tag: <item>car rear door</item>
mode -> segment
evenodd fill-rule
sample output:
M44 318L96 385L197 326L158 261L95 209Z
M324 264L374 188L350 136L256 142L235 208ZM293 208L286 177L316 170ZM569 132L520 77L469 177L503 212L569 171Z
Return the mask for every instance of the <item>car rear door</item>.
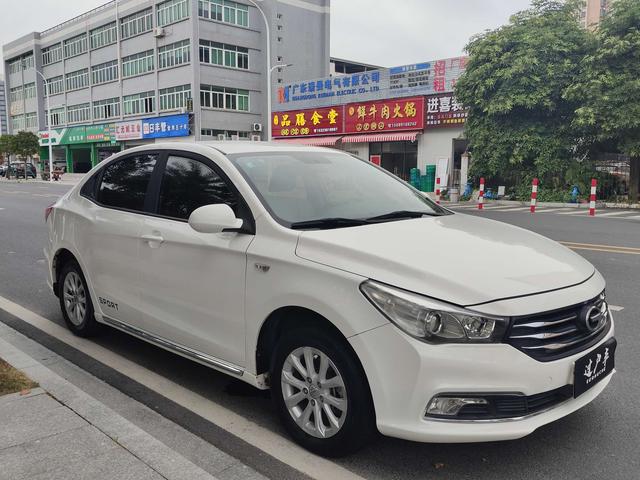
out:
M167 153L154 180L157 186L157 204L154 216L145 217L142 226L139 257L142 265L141 297L143 310L141 328L164 340L237 366L244 366L245 338L244 305L245 299L246 252L254 237L251 231L252 217L240 195L219 167L209 159L191 153L176 151ZM199 206L224 203L231 206L237 216L245 219L246 232L227 232L216 234L198 233L188 225L188 216Z
M156 151L129 155L110 163L83 187L81 195L88 200L85 211L86 215L77 222L77 237L97 301L96 311L108 319L128 324L138 324L141 315L140 306L140 294L141 268L139 257L140 233L148 199L147 195L153 171L160 157Z

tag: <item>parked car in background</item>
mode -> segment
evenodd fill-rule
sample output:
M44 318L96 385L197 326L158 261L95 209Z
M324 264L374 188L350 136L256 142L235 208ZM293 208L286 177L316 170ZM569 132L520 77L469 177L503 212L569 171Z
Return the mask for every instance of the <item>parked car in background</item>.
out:
M21 163L15 162L11 164L10 171L10 176L14 178L25 178L25 164ZM31 178L35 179L37 175L36 169L34 165L28 162L26 165L26 178Z
M485 442L520 438L587 405L603 391L614 373L614 323L605 298L605 281L593 265L569 249L540 235L506 224L448 211L383 169L344 152L313 147L272 145L255 142L157 144L129 149L104 161L44 213L49 233L45 250L49 285L57 296L66 324L76 335L91 336L106 324L265 390L270 387L276 410L290 435L303 446L322 455L344 455L364 445L376 428L385 435L423 442Z

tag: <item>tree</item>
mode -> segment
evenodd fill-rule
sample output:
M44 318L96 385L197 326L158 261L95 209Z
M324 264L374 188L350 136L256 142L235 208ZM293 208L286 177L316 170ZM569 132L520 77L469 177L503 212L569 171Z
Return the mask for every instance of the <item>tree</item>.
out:
M10 178L10 168L11 164L10 161L10 156L13 152L14 136L10 135L2 135L0 138L0 152L6 160L7 162L6 178Z
M15 155L23 159L24 164L25 180L27 177L27 160L39 152L39 140L38 136L31 132L21 131L14 136L12 144L13 144L12 150Z
M590 138L595 148L602 145L611 146L631 157L631 170L629 189L629 199L636 202L639 198L640 182L640 2L636 0L617 0L596 31L597 48L583 60L579 77L573 85L566 89L566 98L571 102L582 102L573 121L574 126L582 131L583 138Z
M573 122L580 101L562 96L566 88L578 80L580 61L594 49L593 34L580 26L577 20L580 2L572 0L533 0L532 7L511 17L509 24L477 36L465 47L470 57L466 70L456 86L456 96L469 110L466 131L474 161L472 172L492 176L515 172L523 179L528 174L546 178L547 185L554 181L558 187L562 180L558 173L564 171L575 156Z

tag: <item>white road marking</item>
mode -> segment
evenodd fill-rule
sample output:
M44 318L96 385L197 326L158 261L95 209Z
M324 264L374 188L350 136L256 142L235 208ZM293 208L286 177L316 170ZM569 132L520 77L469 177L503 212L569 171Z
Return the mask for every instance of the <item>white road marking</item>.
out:
M562 215L588 215L588 210L586 209L580 209L576 208L569 211L562 212L558 212L557 214Z
M624 211L616 211L618 212L600 213L596 212L596 216L603 217L607 217L623 215L624 215L630 212Z
M514 211L512 212L519 211L530 210L530 206L525 206L527 207L520 207L512 208L510 207L508 211Z
M547 213L564 211L567 210L563 207L561 208L544 208L536 209L536 213Z
M618 312L624 310L624 307L620 306L613 305L609 305L609 309L613 311Z
M0 210L4 210L5 208L4 207L0 207Z
M622 219L626 220L628 219L632 219L637 220L635 219L640 219L640 215L635 215L631 216L623 217Z
M364 479L343 467L326 459L314 455L285 438L208 399L109 350L88 340L74 336L69 330L5 298L0 295L0 308L65 343L77 349L182 406L190 410L292 467L316 479L328 478L341 480Z

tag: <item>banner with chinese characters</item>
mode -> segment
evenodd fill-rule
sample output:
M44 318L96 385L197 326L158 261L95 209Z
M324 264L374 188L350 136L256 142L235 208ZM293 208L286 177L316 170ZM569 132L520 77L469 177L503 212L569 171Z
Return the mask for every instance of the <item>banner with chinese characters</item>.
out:
M356 101L367 101L453 92L455 85L467 67L468 57L463 56L429 61L414 64L347 74L336 73L332 76L305 80L280 86L274 89L273 100L279 110L304 109L348 104Z
M441 127L448 127L463 126L466 121L468 114L463 105L458 102L453 94L443 94L439 95L426 97L427 106L426 119L426 128Z
M420 130L424 129L424 116L425 112L424 97L415 97L413 98L403 98L348 104L345 109L345 122L344 133L360 133L386 131Z
M142 139L142 124L140 120L134 120L130 121L120 122L115 124L115 136L117 140L123 140Z
M144 119L142 121L142 137L146 139L149 138L162 138L188 136L190 135L189 118L189 114L181 114L177 115L174 115Z
M273 137L289 137L312 136L333 135L343 133L343 126L344 106L331 107L283 112L276 112L272 114L272 133Z

